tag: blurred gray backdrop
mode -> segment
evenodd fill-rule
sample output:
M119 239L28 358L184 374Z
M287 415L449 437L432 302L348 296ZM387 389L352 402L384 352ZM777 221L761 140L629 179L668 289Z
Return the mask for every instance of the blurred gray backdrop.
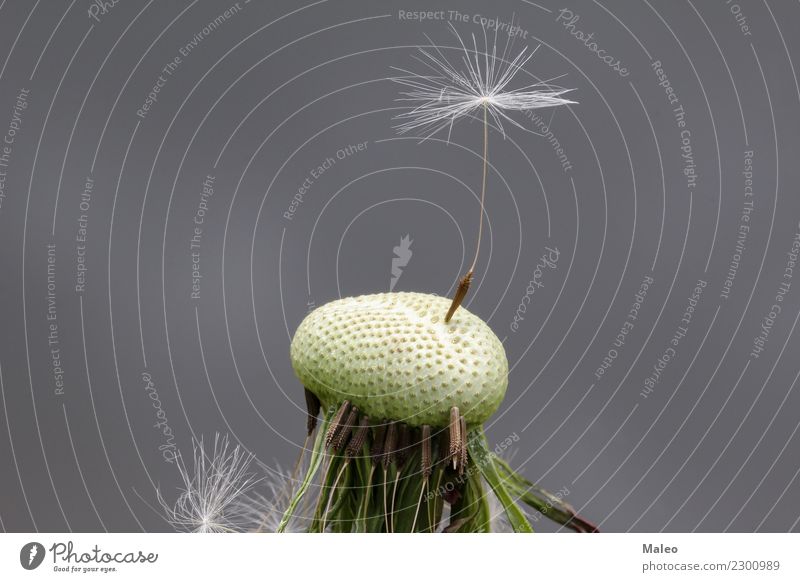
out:
M798 339L795 329L800 313L798 158L800 97L798 84L800 5L775 1L452 1L354 2L43 1L7 0L0 3L0 442L0 526L7 531L158 531L170 528L154 509L157 486L171 499L179 482L172 456L191 453L193 439L227 433L268 467L291 465L303 443L305 414L301 388L287 358L291 334L310 308L341 296L390 290L448 294L473 253L480 181L481 126L468 121L428 142L395 134L392 117L402 110L392 67L412 68L416 46L433 43L454 54L450 23L466 38L496 26L502 41L512 19L515 49L540 47L517 80L520 85L556 77L580 104L516 117L523 128L491 133L487 234L468 307L486 320L505 343L511 367L508 397L488 426L490 442L515 439L514 464L608 531L787 531L800 529ZM393 278L392 261L401 255L406 266ZM538 530L557 529L539 518Z

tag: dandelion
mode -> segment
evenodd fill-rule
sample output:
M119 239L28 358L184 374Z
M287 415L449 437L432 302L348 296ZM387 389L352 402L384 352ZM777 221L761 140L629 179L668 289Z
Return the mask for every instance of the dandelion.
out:
M470 49L451 22L450 28L456 38L460 56L455 65L429 38L432 49L420 48L416 60L425 68L423 74L396 67L404 75L392 79L407 88L398 101L409 103L413 108L396 116L398 133L419 133L425 139L447 128L449 143L454 123L462 118L480 116L483 126L483 167L476 249L470 268L461 280L444 320L449 321L466 296L473 279L481 245L488 164L489 118L505 138L504 120L517 128L526 129L508 113L577 103L562 96L572 90L552 85L556 78L510 89L513 80L539 49L530 50L527 46L514 56L513 35L508 35L502 53L498 55L496 28L491 47L484 27L482 51L474 34Z
M530 520L518 501L575 531L596 531L555 496L520 476L490 450L482 425L502 403L508 384L508 362L502 342L482 319L465 309L457 310L470 285L480 249L487 175L489 119L505 137L504 123L523 127L510 116L512 112L573 103L562 96L568 91L544 81L511 90L511 84L536 51L523 50L513 58L510 38L498 56L496 32L491 50L484 31L484 52L473 35L471 50L451 26L461 50L460 66L454 65L441 48L421 48L417 60L426 67L426 75L399 69L403 76L393 79L406 88L401 99L412 107L397 116L399 133L419 133L423 140L448 127L448 142L456 120L481 115L484 135L481 210L475 257L453 300L423 293L386 293L344 298L322 305L306 316L294 334L290 350L292 366L304 389L307 412L306 444L314 436L309 461L276 529L285 532L303 512L308 496L315 497L306 532L484 532L507 527L516 532L532 532ZM497 520L498 512L505 514L501 525Z

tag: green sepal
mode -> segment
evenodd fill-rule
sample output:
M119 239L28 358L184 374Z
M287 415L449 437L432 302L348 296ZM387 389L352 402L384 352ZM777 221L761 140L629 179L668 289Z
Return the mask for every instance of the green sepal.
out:
M597 527L576 514L572 507L554 494L533 483L513 470L507 462L496 456L493 460L499 471L506 481L509 491L522 502L536 510L549 519L564 526L580 532L597 531Z
M489 449L482 427L472 429L468 436L468 448L471 460L475 463L482 476L491 487L505 511L513 531L519 533L532 533L533 529L525 514L516 504L509 489L507 481L502 476L493 460L495 456Z
M278 533L283 533L302 499L315 477L325 453L325 440L324 436L329 422L329 418L324 416L318 430L314 443L308 468L300 485L289 504L280 522L276 531Z

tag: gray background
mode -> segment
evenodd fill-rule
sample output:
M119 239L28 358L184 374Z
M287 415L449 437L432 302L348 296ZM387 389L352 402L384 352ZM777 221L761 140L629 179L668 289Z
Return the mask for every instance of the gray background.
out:
M164 442L142 375L150 373L178 449L189 452L193 438L227 432L267 465L290 465L303 441L303 394L287 359L290 336L308 309L340 296L389 290L393 248L408 233L413 254L395 288L448 294L472 253L480 172L480 125L463 121L447 143L396 138L391 118L399 109L391 66L409 67L418 44L453 45L445 20L418 23L399 18L399 10L458 10L471 20L456 25L465 36L480 30L473 15L518 21L527 34L516 46L542 44L523 76L559 79L581 104L541 113L573 165L564 172L549 141L531 129L491 135L488 213L490 224L469 305L504 339L512 369L507 400L488 424L490 442L517 435L515 465L550 490L566 490L566 500L607 531L797 531L800 512L797 376L800 281L793 281L760 358L749 354L779 288L800 217L798 182L798 38L800 7L796 2L525 2L248 2L208 36L201 30L232 4L225 2L119 2L94 20L87 2L3 0L0 7L0 131L7 132L19 90L31 90L11 155L0 214L0 407L0 526L6 531L133 531L169 528L150 505L159 484L169 497L179 480L158 449ZM744 198L744 151L753 150L753 213L741 262L728 300L719 296L734 253ZM708 282L691 324L652 394L641 397L644 382L670 342L698 278ZM660 60L683 107L698 177L695 189L687 188L679 128L651 64ZM56 394L48 341L47 244L56 244L55 297L65 390ZM215 177L200 250L201 298L191 300L192 266L189 243L204 178ZM599 381L594 376L623 322L643 277L654 278L638 320L612 366ZM545 246L559 248L558 268L546 271L517 332L509 327ZM283 215L309 171L351 143L367 148L332 165L311 187L290 221ZM626 66L629 76L618 75L563 26L562 7L581 17L573 24ZM204 37L169 77L145 119L136 116L162 69L198 33ZM88 214L86 290L75 292L78 217ZM89 212L79 209L87 175L95 182ZM739 28L734 11L746 18L749 35Z

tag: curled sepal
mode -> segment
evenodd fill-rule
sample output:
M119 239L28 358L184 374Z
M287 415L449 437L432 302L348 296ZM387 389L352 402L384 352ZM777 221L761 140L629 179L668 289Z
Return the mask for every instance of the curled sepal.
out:
M477 427L470 432L468 440L468 449L471 457L484 479L491 487L504 509L513 531L517 533L532 533L533 529L524 513L516 504L503 477L498 470L494 462L494 455L489 449L482 427Z
M583 518L576 513L573 507L554 494L531 482L514 471L505 460L496 457L492 460L507 483L508 489L524 503L535 509L548 518L568 528L580 533L596 533L600 531L596 525Z

